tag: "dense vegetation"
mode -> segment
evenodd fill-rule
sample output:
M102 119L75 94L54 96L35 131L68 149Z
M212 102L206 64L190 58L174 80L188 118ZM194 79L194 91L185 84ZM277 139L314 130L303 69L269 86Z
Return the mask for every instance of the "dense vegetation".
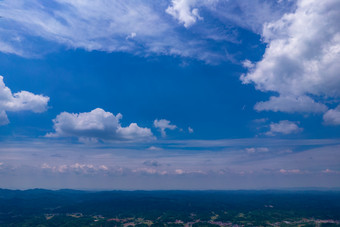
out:
M0 226L124 226L132 225L141 226L183 226L188 223L194 227L207 226L230 225L234 224L247 226L286 225L296 225L296 223L307 226L313 224L313 220L331 220L336 222L327 223L335 226L340 217L340 192L302 191L117 191L95 192L68 190L61 190L55 191L35 189L23 191L11 190L0 190ZM322 224L326 226L327 222Z

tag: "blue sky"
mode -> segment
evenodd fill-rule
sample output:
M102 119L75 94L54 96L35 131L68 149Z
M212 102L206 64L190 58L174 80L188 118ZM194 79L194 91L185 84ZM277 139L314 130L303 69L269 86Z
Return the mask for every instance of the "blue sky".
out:
M11 188L140 189L254 189L308 187L340 187L340 65L340 3L335 0L317 1L303 0L257 1L237 0L208 0L117 1L99 0L90 2L55 0L49 2L38 0L27 2L20 0L2 0L0 4L0 124L0 187Z

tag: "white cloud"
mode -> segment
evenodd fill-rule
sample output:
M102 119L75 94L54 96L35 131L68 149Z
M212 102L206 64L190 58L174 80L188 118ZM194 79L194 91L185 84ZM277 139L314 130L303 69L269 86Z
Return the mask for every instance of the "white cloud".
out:
M174 169L176 170L172 173L176 175L192 174L206 175L207 173L201 170L188 170L178 169Z
M171 3L165 11L172 16L181 24L188 28L199 21L204 19L199 13L201 9L210 13L209 16L216 18L225 25L229 25L233 24L253 31L259 33L264 23L279 19L286 11L290 11L294 5L290 0L286 1L282 1L278 3L274 1L253 0L251 1L235 1L213 0L172 0ZM222 39L216 34L210 34L210 37L214 37L218 39Z
M9 121L7 115L5 111L1 111L0 114L0 126L9 124Z
M47 110L47 105L49 101L49 97L41 95L36 95L30 92L26 91L21 91L13 94L9 88L5 84L1 75L0 78L0 125L5 125L9 123L8 117L6 112L30 111L35 113L39 113L43 112Z
M248 74L241 76L242 83L254 83L257 89L264 91L273 91L280 94L280 98L272 97L270 101L258 104L257 107L260 110L270 110L288 112L324 112L326 107L323 105L312 100L311 96L328 97L340 97L340 79L339 75L340 67L339 61L340 55L340 2L337 0L327 0L323 1L313 0L299 0L297 3L297 8L295 12L286 14L279 20L264 25L262 36L264 41L268 43L265 53L262 60L256 63L254 67L249 70ZM295 104L302 104L299 107L293 106ZM290 102L291 107L285 106Z
M163 137L167 136L166 135L166 131L165 131L166 129L173 130L177 128L177 126L176 125L172 125L169 121L165 119L161 119L161 120L156 119L155 121L154 119L154 127L159 129Z
M283 134L287 135L288 134L298 133L302 131L303 129L299 127L296 123L287 120L283 120L278 123L272 123L269 125L270 129L271 130L266 133L268 135Z
M134 32L131 33L131 34L126 37L126 39L134 39L132 38L136 37L137 34Z
M209 0L205 0L205 4L219 20L227 24L231 22L236 25L243 28L247 29L259 34L262 32L262 28L264 23L269 22L280 19L284 13L290 12L294 9L295 5L295 1L288 0L284 0L278 3L278 2L271 0L252 0L248 1L240 0L227 1L221 0L217 1Z
M136 123L132 123L127 127L118 127L117 132L122 138L130 140L141 139L148 139L152 138L153 135L150 129L148 128L143 128L139 127Z
M144 128L139 127L136 123L132 123L127 127L122 127L119 121L122 117L121 113L116 115L116 116L109 112L105 112L103 109L97 108L90 112L80 113L72 113L64 112L60 114L53 120L55 132L45 135L48 137L76 137L83 141L112 140L136 140L141 141L154 139L153 135L150 129Z
M299 112L322 113L328 110L327 106L321 103L318 103L308 96L298 96L298 97L289 95L291 96L272 96L269 101L263 102L259 102L254 106L255 110L260 111L271 111L278 112L278 111L291 113L298 112Z
M100 0L96 1L60 0L55 0L47 2L38 0L32 0L28 8L24 0L3 0L0 6L0 14L4 18L1 20L2 26L0 30L0 51L28 57L35 57L45 53L50 50L53 51L53 43L60 44L69 48L82 48L89 51L96 50L110 52L125 52L147 56L151 54L164 55L170 55L194 58L210 63L227 59L224 51L217 53L206 46L207 42L195 34L195 36L185 37L177 30L178 24L169 20L165 15L165 11L168 4L167 0L155 3L151 1L130 1L120 0L114 1ZM191 9L190 14L195 20L200 18L197 9ZM49 46L48 50L45 45Z
M283 174L300 174L301 172L301 170L297 169L287 169L289 170L284 169L280 169L279 172Z
M186 28L187 28L194 24L198 20L203 20L203 19L199 14L199 12L197 8L193 8L193 6L197 4L197 0L172 0L172 4L166 9L166 12L172 16L181 23L183 23Z
M151 146L147 148L147 150L154 151L159 151L163 150L161 147Z
M269 152L269 149L266 147L252 147L250 148L246 148L245 151L250 154L253 153L264 153Z
M185 171L181 169L176 169L175 172L175 174L181 175L185 173Z
M188 127L188 131L189 133L193 133L195 131L190 127Z
M24 53L22 51L15 47L11 44L7 42L3 41L0 40L0 52L6 53L19 55L20 56L24 56ZM1 28L0 31L1 33Z
M87 50L96 50L112 52L115 51L130 51L136 48L137 44L125 37L135 38L137 33L142 42L146 43L145 48L149 50L156 49L160 52L163 47L151 42L147 43L150 38L158 39L167 30L171 29L155 11L153 4L134 1L110 1L102 0L96 1L58 0L47 3L36 0L30 1L30 7L26 7L25 1L21 0L1 1L0 14L6 20L2 20L3 26L2 30L4 42L9 44L4 51L11 53L15 53L14 47L19 49L23 48L22 43L29 41L26 38L30 36L37 37L41 37L46 40L60 43L73 48L83 48ZM16 29L6 27L6 21L16 25ZM12 39L13 35L19 37L21 41L15 43Z
M327 169L321 171L322 173L329 174L340 174L340 171L335 171L327 168Z
M0 51L27 57L36 57L58 49L60 45L70 49L81 48L90 51L94 50L110 52L127 52L142 56L159 55L171 55L198 59L210 64L217 64L223 61L229 61L233 59L228 47L230 42L240 44L240 38L237 33L239 26L257 32L263 23L277 18L291 8L284 4L269 0L237 1L211 0L187 0L133 1L119 0L112 1L102 0L90 1L68 0L53 0L49 1L31 0L28 8L25 0L2 0L0 6L1 23L0 34ZM177 27L189 27L200 20L199 26L193 26L185 32ZM176 20L169 19L169 13ZM203 12L207 18L203 22ZM216 44L222 48L212 48Z
M138 169L133 169L132 172L135 173L153 174L157 174L159 172L155 169L151 168L136 168Z
M106 173L105 172L109 171L109 168L105 165L97 165L80 163L76 163L68 165L66 164L58 165L56 166L52 166L46 163L44 163L41 165L41 169L48 170L49 170L56 173L69 173L88 174L97 174L102 172Z
M331 109L326 112L323 117L323 119L326 124L333 125L340 125L340 105L335 108L336 109Z
M253 69L255 66L256 65L249 60L247 59L242 62L243 67L250 69Z

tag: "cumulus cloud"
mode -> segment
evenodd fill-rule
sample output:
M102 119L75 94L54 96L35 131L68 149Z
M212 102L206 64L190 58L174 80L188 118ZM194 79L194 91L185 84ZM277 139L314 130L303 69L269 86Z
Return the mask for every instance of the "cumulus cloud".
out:
M187 28L194 24L198 20L203 20L203 19L199 14L199 12L197 8L193 8L194 5L197 4L197 0L172 0L172 4L165 11L176 19L181 23L183 23L186 28Z
M43 112L47 110L47 105L49 101L49 97L41 95L37 95L27 91L21 91L13 94L9 88L5 84L1 75L0 77L0 125L5 125L9 123L8 117L6 112L30 111L35 113L39 113Z
M331 109L326 112L323 117L323 119L326 124L333 125L340 125L340 105L335 108L336 109Z
M154 127L159 129L163 137L167 136L166 135L166 131L165 131L166 129L173 130L177 128L177 126L176 125L172 125L169 121L165 119L161 119L161 120L156 119L155 121L154 119Z
M48 137L76 137L83 141L90 140L90 141L107 140L139 140L137 141L151 140L154 138L152 133L149 128L145 128L139 127L136 123L132 123L127 127L122 127L120 123L120 119L122 118L122 114L117 114L116 116L109 112L105 112L103 109L97 108L90 112L80 113L72 113L64 112L60 114L53 120L55 132L45 135Z
M267 102L260 103L255 107L259 110L270 110L286 112L326 112L326 106L320 103L315 102L312 97L340 97L340 79L339 75L340 67L339 61L340 55L340 2L337 0L327 0L323 1L313 0L298 0L296 11L292 13L287 13L279 20L265 24L262 33L263 40L268 44L262 60L253 65L247 62L249 72L241 77L242 83L251 83L255 84L256 88L262 91L273 91L279 93L280 97L273 97Z
M298 133L302 131L303 129L299 127L296 123L287 120L283 120L278 123L272 123L269 125L270 129L266 134L268 135L285 134L283 135Z

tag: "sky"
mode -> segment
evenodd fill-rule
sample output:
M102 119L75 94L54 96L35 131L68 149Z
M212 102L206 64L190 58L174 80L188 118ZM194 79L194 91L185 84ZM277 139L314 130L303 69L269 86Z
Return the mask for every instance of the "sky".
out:
M220 190L241 189L340 188L340 0L168 0L151 1L101 0L88 1L68 0L31 0L0 0L0 187L14 189L40 188L55 189L123 190L214 189Z

